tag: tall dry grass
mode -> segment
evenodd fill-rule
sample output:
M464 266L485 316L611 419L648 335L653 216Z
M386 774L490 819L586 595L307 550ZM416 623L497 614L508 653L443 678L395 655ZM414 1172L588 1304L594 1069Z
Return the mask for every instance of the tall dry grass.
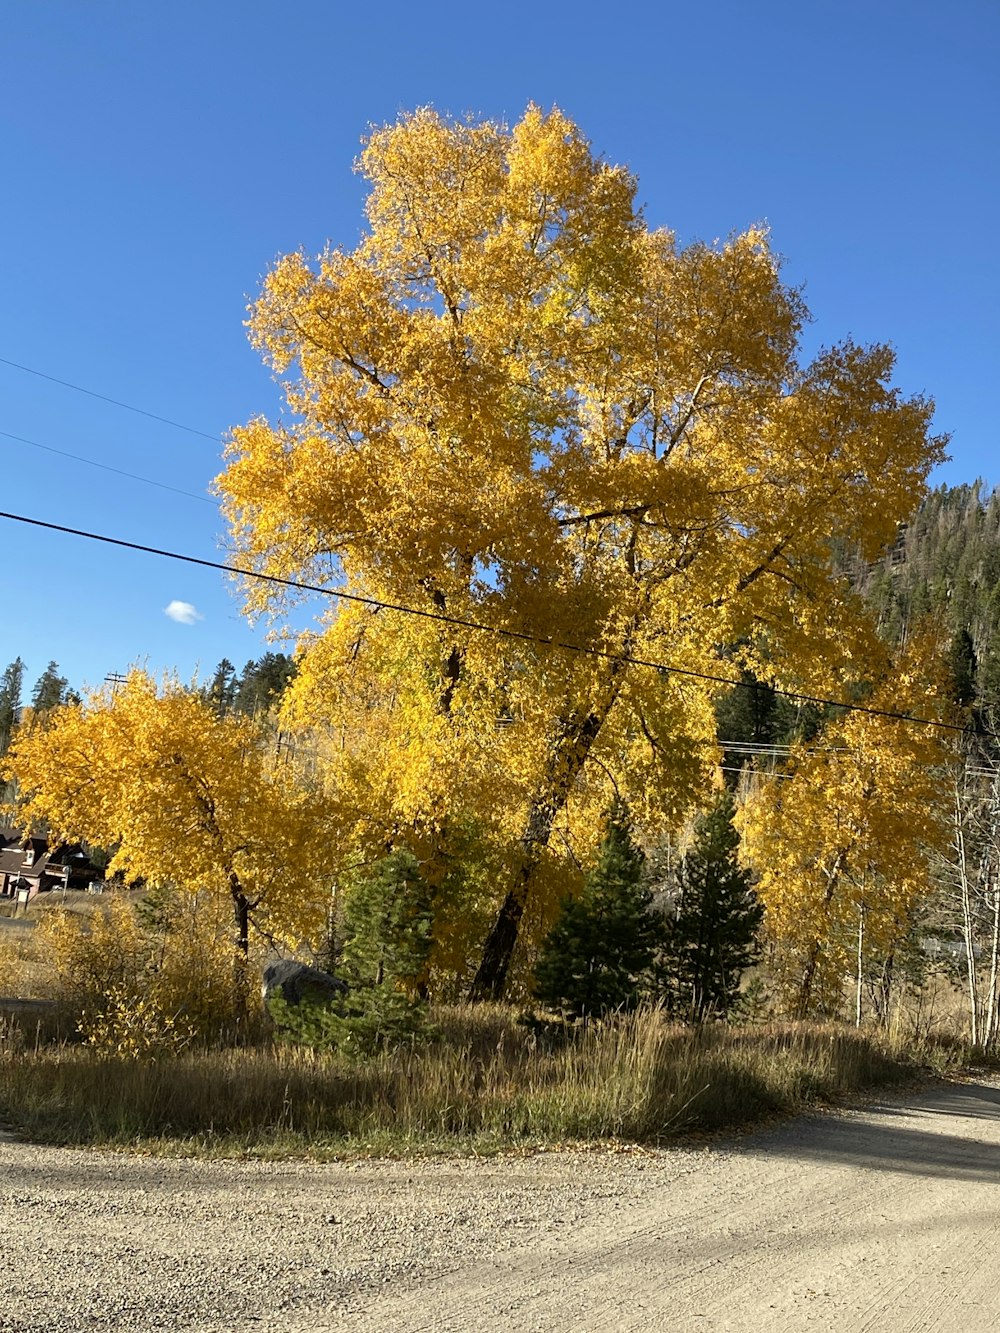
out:
M484 1151L576 1141L613 1140L658 1144L686 1132L733 1128L821 1100L834 1101L864 1088L912 1078L916 1059L884 1037L840 1026L784 1025L736 1029L719 1024L690 1029L671 1025L652 1009L561 1039L517 1025L509 1009L478 1007L437 1012L438 1039L353 1065L334 1055L277 1047L190 1050L164 1059L140 1061L100 1055L80 1045L32 1043L14 1020L0 1027L0 1118L34 1139L57 1143L135 1145L158 1151L328 1157L361 1152Z

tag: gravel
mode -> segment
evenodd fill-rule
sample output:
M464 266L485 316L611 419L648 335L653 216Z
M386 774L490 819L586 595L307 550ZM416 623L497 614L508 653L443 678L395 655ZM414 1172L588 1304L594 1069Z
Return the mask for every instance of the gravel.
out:
M359 1161L335 1164L236 1162L155 1159L97 1151L57 1150L0 1139L0 1219L5 1255L0 1271L1 1333L59 1333L63 1330L195 1330L199 1333L319 1333L323 1330L663 1329L937 1329L968 1333L1000 1327L1000 1294L989 1276L1000 1239L1000 1089L981 1083L941 1089L849 1113L810 1116L724 1145L651 1151L568 1151L478 1160Z
M57 1333L61 1330L217 1329L226 1333L294 1312L333 1311L359 1303L416 1274L512 1249L540 1229L573 1228L596 1207L612 1208L635 1198L653 1176L663 1185L696 1168L698 1152L624 1156L576 1151L519 1158L323 1164L164 1160L93 1151L61 1150L16 1143L8 1136L0 1144L0 1221L7 1259L0 1273L0 1328L5 1333Z

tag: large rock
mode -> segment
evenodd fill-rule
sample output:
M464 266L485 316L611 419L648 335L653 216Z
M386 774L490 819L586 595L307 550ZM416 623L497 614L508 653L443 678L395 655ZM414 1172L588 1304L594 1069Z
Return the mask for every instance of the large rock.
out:
M290 959L282 959L269 964L263 972L262 995L265 1006L275 997L281 997L288 1005L297 1005L304 1001L315 1003L327 1003L347 994L348 988L345 982L318 968Z

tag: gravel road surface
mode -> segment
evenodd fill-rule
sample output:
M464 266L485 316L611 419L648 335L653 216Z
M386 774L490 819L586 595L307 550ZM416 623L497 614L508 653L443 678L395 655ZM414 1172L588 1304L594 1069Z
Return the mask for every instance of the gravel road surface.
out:
M4 1333L189 1330L199 1333L284 1333L535 1330L795 1331L992 1333L1000 1328L1000 1084L946 1085L851 1112L811 1115L722 1146L647 1152L559 1152L484 1161L368 1162L329 1165L175 1161L33 1147L5 1137L0 1142L0 1330Z

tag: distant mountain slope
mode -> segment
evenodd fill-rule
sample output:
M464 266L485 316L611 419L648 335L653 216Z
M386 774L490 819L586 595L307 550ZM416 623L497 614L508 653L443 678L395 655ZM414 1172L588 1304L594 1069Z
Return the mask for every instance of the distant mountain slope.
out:
M956 639L966 630L975 656L974 686L980 704L1000 704L1000 488L987 493L983 482L950 487L940 486L930 493L908 526L901 528L898 543L882 559L869 567L839 549L834 558L876 609L882 631L892 642L904 639L913 621L930 610L940 613Z

